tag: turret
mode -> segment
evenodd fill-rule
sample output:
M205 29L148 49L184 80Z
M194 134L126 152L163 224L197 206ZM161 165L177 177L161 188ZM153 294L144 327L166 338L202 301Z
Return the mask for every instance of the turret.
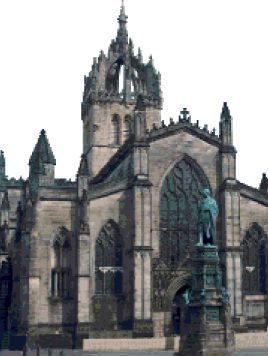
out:
M56 165L56 161L48 140L46 134L45 130L41 130L37 143L30 158L29 163L30 169L30 173L29 177L30 183L34 184L34 186L38 185L45 186L49 186L54 184L54 166Z

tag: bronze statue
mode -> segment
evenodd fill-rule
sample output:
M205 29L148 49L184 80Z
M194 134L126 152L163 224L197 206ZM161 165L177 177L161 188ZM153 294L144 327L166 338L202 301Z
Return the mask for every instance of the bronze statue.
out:
M218 212L218 207L215 199L210 196L210 192L208 188L204 188L202 191L203 198L199 207L198 222L198 239L199 237L198 245L216 245L216 220Z

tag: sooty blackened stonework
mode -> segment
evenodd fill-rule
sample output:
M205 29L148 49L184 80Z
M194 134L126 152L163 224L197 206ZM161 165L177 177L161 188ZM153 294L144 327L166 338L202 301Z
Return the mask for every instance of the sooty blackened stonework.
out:
M0 299L2 344L22 345L27 337L27 343L38 343L42 346L66 347L81 346L82 340L91 337L114 337L163 336L180 332L180 323L185 290L191 287L191 258L194 244L198 242L197 213L201 189L207 187L218 202L217 238L223 275L223 285L229 290L232 314L236 327L245 328L265 328L267 323L267 254L268 210L267 179L264 174L259 190L240 183L236 178L236 151L233 145L232 119L227 103L223 104L219 125L219 137L206 126L200 128L198 120L194 123L186 107L181 111L178 121L171 119L168 125L161 120L162 100L160 74L155 68L152 57L144 63L141 50L135 51L132 40L128 38L126 13L123 5L118 20L119 26L116 38L112 41L107 54L102 51L98 58L94 58L92 69L85 79L82 107L83 137L83 150L79 167L76 181L54 178L56 160L44 130L42 130L29 162L30 171L28 180L7 179L4 154L0 153L0 248L4 271L0 274L2 293Z

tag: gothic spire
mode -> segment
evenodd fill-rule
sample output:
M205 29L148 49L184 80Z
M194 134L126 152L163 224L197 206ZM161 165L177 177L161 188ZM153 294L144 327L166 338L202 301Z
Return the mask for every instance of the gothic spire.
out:
M117 37L116 42L120 44L119 45L123 47L127 45L128 44L128 40L127 23L128 16L126 15L125 10L124 0L122 0L122 6L121 4L120 14L118 18L119 28L117 32Z
M38 141L34 149L29 162L30 165L35 164L41 164L40 160L43 163L49 163L55 165L56 161L53 153L46 135L46 133L44 129L42 129L39 136Z

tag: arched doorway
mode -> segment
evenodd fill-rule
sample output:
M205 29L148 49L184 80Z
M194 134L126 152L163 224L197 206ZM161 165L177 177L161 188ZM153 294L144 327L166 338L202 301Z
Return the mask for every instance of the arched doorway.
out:
M189 286L185 285L177 291L173 299L172 304L172 333L175 335L180 335L181 331L181 324L183 317L185 303L183 295L189 288Z

